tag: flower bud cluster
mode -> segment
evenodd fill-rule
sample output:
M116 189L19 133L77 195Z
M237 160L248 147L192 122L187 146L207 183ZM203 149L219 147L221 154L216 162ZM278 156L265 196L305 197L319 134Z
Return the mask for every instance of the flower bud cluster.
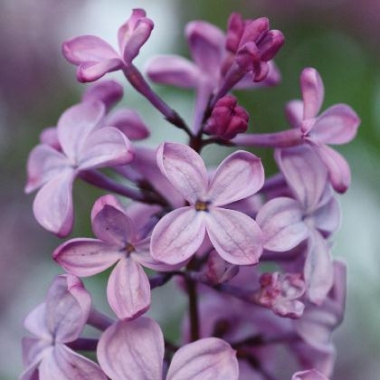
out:
M175 380L210 379L216 380L277 379L327 379L332 375L335 357L331 334L343 319L346 287L346 266L331 256L332 239L340 224L340 211L335 192L345 192L350 184L350 169L344 158L326 144L342 144L354 139L360 121L355 112L345 104L332 106L318 116L323 100L323 82L315 68L305 68L301 74L302 100L292 100L285 109L291 128L281 132L261 134L248 133L249 114L230 93L235 89L254 89L279 83L280 73L273 61L284 41L282 32L269 29L268 19L246 20L236 13L231 16L226 33L203 20L188 23L185 32L193 60L174 55L154 57L148 64L146 75L152 82L195 90L194 118L189 124L159 96L133 62L153 30L153 23L141 9L136 9L118 32L119 53L97 36L80 36L64 43L63 54L69 62L77 66L77 79L82 82L95 81L109 72L121 69L127 81L170 123L188 136L188 144L162 141L155 150L133 142L149 137L149 128L134 109L113 109L123 96L123 87L112 79L96 82L86 89L81 100L62 114L56 126L45 129L28 159L26 193L38 190L33 206L35 218L41 226L60 237L69 236L76 216L72 192L75 181L82 180L106 192L95 201L90 215L93 237L66 239L51 255L66 273L54 278L44 302L26 316L25 327L32 334L23 340L24 371L20 379L95 379L135 380L158 379ZM188 302L179 342L169 341L156 321L144 314L150 309L155 289L173 280ZM215 168L208 168L200 154L208 143L236 147L266 147L273 150L279 173L266 179L263 162L254 154L240 148L229 155ZM106 294L113 316L105 315L92 305L90 293L79 279L99 274L110 268ZM277 368L277 349L281 345L292 359L290 368ZM89 339L82 333L87 324L99 332Z

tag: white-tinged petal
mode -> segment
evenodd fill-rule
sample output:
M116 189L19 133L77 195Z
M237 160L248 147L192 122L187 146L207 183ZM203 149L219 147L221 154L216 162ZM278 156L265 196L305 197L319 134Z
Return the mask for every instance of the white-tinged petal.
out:
M328 243L318 231L313 230L308 242L308 247L304 270L304 275L307 288L307 294L309 299L314 303L318 305L322 303L333 285L334 279L334 271L333 264L330 252L330 248Z
M141 317L132 321L120 321L112 325L101 335L97 349L97 356L101 367L112 380L162 380L162 371L164 352L164 340L163 335L159 326L154 320L146 317Z
M249 197L258 191L262 186L264 182L264 169L260 158L248 152L242 151L236 151L221 162L214 174L209 187L208 199L214 206L221 206L227 204Z
M200 155L191 148L186 145L177 143L162 143L157 150L157 163L162 173L182 195L187 200L193 205L198 200L207 200L203 197L206 195L208 183L207 171L204 163Z
M85 143L90 133L95 129L99 127L103 119L105 112L105 105L99 101L89 101L80 103L69 108L62 114L57 124L57 128L58 138L64 152L71 161L71 164L76 164Z
M107 380L107 378L101 369L97 364L83 356L76 353L62 344L57 344L51 354L43 359L39 367L39 380L46 380L58 379L67 380L72 379L89 380Z
M215 207L205 214L206 228L210 239L215 249L223 259L232 264L241 265L247 265L256 264L258 261L263 249L263 238L261 229L253 219L242 213L237 211Z
M157 224L152 232L151 241L151 254L154 259L161 262L172 265L183 263L193 256L202 243L206 232L205 221L205 215L208 213L204 211L197 211L191 206L177 209L164 216Z
M52 179L41 188L36 195L33 205L33 210L36 220L46 229L61 237L67 236L72 230L74 219L74 213L72 195L72 190L73 184L76 174L74 169L66 168L60 175Z
M63 268L69 273L81 277L85 277L94 275L104 271L112 265L123 256L123 252L120 252L120 247L111 245L96 239L84 238L77 238L68 241L59 246L53 253L53 259Z
M24 192L29 193L35 190L50 180L58 175L69 166L69 162L66 156L49 145L43 144L38 145L30 152L27 163L27 172L28 180Z
M79 169L84 170L116 165L120 165L128 163L134 158L134 151L131 143L127 137L120 131L116 128L112 127L103 127L89 135L78 158Z
M39 338L47 341L51 340L51 333L47 324L46 317L46 304L42 303L32 310L27 316L24 321L24 326L28 331L34 335Z
M147 311L150 306L151 298L149 281L146 274L140 264L134 261L132 257L121 259L112 272L109 278L107 288L107 299L112 309L119 319L133 319Z
M193 380L197 379L208 380L237 380L239 376L238 362L236 357L236 353L227 342L221 339L220 338L205 338L188 344L180 348L174 355L167 374L166 380Z
M309 236L309 230L307 226L303 221L304 211L301 205L296 200L288 198L281 197L279 198L275 198L268 202L262 207L257 215L256 220L263 232L264 236L264 248L268 250L280 252L292 249Z

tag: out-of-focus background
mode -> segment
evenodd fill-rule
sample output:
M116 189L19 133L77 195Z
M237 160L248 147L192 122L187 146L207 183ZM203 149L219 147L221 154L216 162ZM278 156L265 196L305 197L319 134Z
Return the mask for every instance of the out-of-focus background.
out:
M54 274L61 272L49 255L60 242L37 225L32 216L32 195L24 196L25 168L28 153L38 142L38 135L44 127L54 125L64 109L78 101L83 87L75 81L75 69L62 58L60 48L62 41L80 34L95 34L115 45L117 29L129 16L132 8L143 7L156 24L153 34L136 63L141 69L151 55L166 53L188 54L183 34L184 24L193 19L205 19L224 29L231 11L241 12L245 18L268 17L272 27L285 33L286 43L276 60L283 76L282 84L276 88L238 94L243 104L250 112L253 130L260 131L286 128L282 107L288 100L300 97L298 76L305 66L318 68L324 81L326 94L324 108L341 102L350 104L361 117L362 123L356 140L340 149L350 162L353 180L350 190L340 198L343 216L341 230L336 236L333 254L347 261L349 269L349 289L345 322L334 335L338 353L334 380L378 380L380 376L380 276L379 238L380 216L380 54L380 2L376 0L227 0L190 1L184 0L64 0L1 0L0 5L0 205L0 379L14 379L22 372L20 339L24 333L22 321L26 314L43 299ZM137 108L155 133L151 144L166 137L181 139L181 135L164 124L158 113L126 85L125 106ZM86 185L77 184L74 204L82 210L73 235L89 234L88 212L96 195ZM191 94L157 86L161 95L186 117L191 117ZM104 285L93 281L92 286L104 297ZM211 161L220 160L209 154ZM270 154L263 154L270 162Z

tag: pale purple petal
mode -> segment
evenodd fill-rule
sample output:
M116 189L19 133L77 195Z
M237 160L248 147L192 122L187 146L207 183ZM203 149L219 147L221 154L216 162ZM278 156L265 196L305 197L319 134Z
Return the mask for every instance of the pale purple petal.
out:
M27 316L24 321L24 327L31 333L35 336L43 340L47 341L51 340L51 333L47 324L46 317L46 304L42 303L32 310Z
M105 106L108 111L113 106L120 101L123 96L123 88L117 81L113 80L104 80L95 83L88 87L85 91L82 96L82 102L91 101L101 101Z
M119 319L133 319L144 313L150 306L151 298L149 281L146 274L140 264L136 262L130 257L120 260L119 262L113 270L108 280L107 293L107 299L112 309Z
M194 61L201 71L202 72L216 79L219 77L219 72L225 53L225 35L219 28L207 22L201 21L193 21L188 23L186 27L185 32L189 45L192 57Z
M51 354L43 359L39 368L39 373L40 379L70 379L93 380L107 380L107 378L103 372L97 364L81 355L76 353L62 344L57 344Z
M190 61L179 56L171 55L164 56L156 56L149 61L146 69L148 77L154 82L162 84L170 85L182 88L196 88L200 80L200 75L199 68Z
M102 272L111 266L122 257L123 253L119 251L119 247L108 244L98 240L94 239L77 238L68 241L58 247L53 253L53 259L63 268L69 273L81 277L87 277Z
M69 166L69 161L63 154L47 144L39 144L29 154L27 165L27 170L28 180L25 189L25 193L29 193L40 187L51 179L58 175Z
M209 187L208 198L207 200L211 201L214 206L221 206L227 204L249 197L258 191L262 186L264 182L264 169L260 159L256 156L248 152L242 151L236 151L225 159L221 163L214 174Z
M328 183L327 172L325 167L319 158L311 147L306 145L298 147L277 150L275 157L278 164L289 186L304 208L305 212L314 211L318 205Z
M70 342L77 339L88 319L91 308L91 299L90 295L84 287L82 282L76 277L71 275L60 275L55 278L47 293L46 302L46 315L47 323L51 332L54 337L55 342Z
M238 362L236 357L236 353L227 342L218 338L205 338L186 345L178 350L173 357L166 379L169 380L192 380L196 379L209 380L224 379L233 380L237 380L239 376Z
M187 200L192 204L195 204L197 200L207 201L203 198L206 196L208 181L207 173L205 165L201 157L191 148L183 144L173 143L162 143L157 150L157 163L162 173L183 196Z
M287 103L285 109L285 114L286 118L291 126L294 128L301 129L303 113L303 102L300 100L294 100Z
M333 284L334 276L333 263L331 257L329 244L318 231L314 230L310 238L309 238L307 255L305 263L304 272L305 281L307 286L307 293L308 297L313 303L320 304L324 301Z
M67 236L72 230L74 219L74 213L72 195L73 182L77 173L72 169L68 168L58 176L52 179L40 189L35 198L33 205L33 210L36 220L46 229L61 237Z
M76 74L78 81L84 83L88 82L92 82L102 77L107 73L115 71L121 69L123 66L123 62L118 58L111 59L105 60L98 62L87 62L83 63L78 66Z
M70 163L73 165L77 164L77 159L89 135L94 129L99 127L105 113L105 105L99 101L95 101L93 102L88 102L80 103L69 108L63 113L58 121L57 127L58 137L64 152L72 162Z
M314 118L318 113L321 107L323 101L324 95L324 88L322 80L318 72L313 68L306 68L302 71L300 79L302 96L304 104L304 111L303 120L307 119Z
M162 380L162 371L164 352L164 339L159 325L153 320L144 316L132 321L119 321L107 329L102 335L99 341L97 349L97 355L100 365L107 375L114 380L145 380L149 379Z
M105 204L103 208L96 214L92 221L92 228L94 233L97 238L107 243L119 246L119 249L123 249L128 243L133 243L135 239L135 233L136 229L133 221L123 212L111 205Z
M78 65L82 63L91 62L100 62L105 60L109 60L115 58L119 58L118 53L106 42L100 38L95 36L89 35L83 35L85 36L80 36L67 41L62 45L62 50L63 54L67 60L71 63Z
M124 47L127 42L131 37L137 25L137 24L141 19L146 17L146 13L144 9L141 9L137 8L132 10L132 13L128 20L119 28L118 33L118 44L120 51L124 51Z
M317 118L315 123L310 132L310 137L315 140L328 144L343 144L351 141L356 136L360 121L360 120L356 113L348 105L342 104L338 104L329 108L325 111Z
M340 208L339 203L337 199L331 196L331 199L324 205L316 210L312 215L313 224L315 228L324 233L330 234L337 231L340 225Z
M84 170L109 166L126 164L132 160L134 156L134 151L130 141L128 139L121 131L113 127L103 127L89 135L78 158L79 169Z
M26 368L26 372L33 373L32 366L35 370L37 366L45 354L49 351L51 347L52 339L49 334L49 340L28 336L22 338L22 355L24 368Z
M331 148L323 144L318 145L313 145L316 152L327 168L331 184L336 191L340 193L344 193L348 188L351 182L351 173L350 168L347 162L343 156L339 153Z
M106 125L108 125L116 128L126 135L128 139L133 140L139 140L147 138L150 134L149 130L142 120L138 113L131 109L123 109L115 111L106 118Z
M125 212L124 208L120 202L114 195L108 194L103 196L102 196L96 200L92 208L91 213L91 219L92 223L97 214L107 205L112 207L118 210L123 213L125 213Z
M254 220L246 215L237 211L215 207L205 214L206 228L210 239L215 249L223 259L232 264L241 265L247 265L256 264L258 261L263 249L263 236L260 228Z
M295 373L292 377L292 380L327 380L329 379L320 372L314 369L310 369L312 370L308 370Z
M204 220L207 212L197 211L192 207L182 207L171 212L161 219L154 228L151 238L151 255L156 260L168 264L179 264L184 262L190 258L202 244L205 234L205 224Z
M53 126L51 127L44 128L40 134L39 139L41 143L41 144L45 144L50 146L56 150L61 152L61 146L58 139L57 128Z
M273 251L287 251L295 247L309 236L309 230L303 220L304 211L298 201L288 198L275 198L264 205L260 210L256 218L256 220L263 232L264 236L264 248Z

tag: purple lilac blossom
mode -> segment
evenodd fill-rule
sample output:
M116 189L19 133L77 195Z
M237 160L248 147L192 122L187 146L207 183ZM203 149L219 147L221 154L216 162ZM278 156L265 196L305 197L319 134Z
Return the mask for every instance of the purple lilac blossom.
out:
M71 275L62 275L55 278L47 294L46 301L35 308L25 319L25 328L35 336L33 337L23 337L23 353L25 369L19 379L28 380L38 379L42 380L78 378L89 380L103 380L107 378L97 364L71 350L67 344L76 340L82 331L87 321L91 308L91 297L79 279Z
M165 349L163 335L159 326L154 320L146 317L141 317L132 321L119 321L108 328L102 335L98 344L97 355L101 366L105 373L113 380L143 380L147 379L164 380L192 380L198 378L206 380L221 380L225 379L238 380L238 368L235 351L223 340L216 338L208 338L199 340L183 346L175 353L167 370L164 367L163 362Z
M75 178L83 171L128 163L133 159L133 150L130 142L126 136L117 129L113 127L104 126L105 106L99 101L81 103L70 108L63 113L57 124L57 137L63 152L58 151L49 145L41 144L35 147L29 155L27 168L28 180L25 191L29 193L41 187L34 200L33 209L37 221L46 229L62 237L68 235L72 230L74 219L74 210L72 196L72 189Z
M153 230L151 241L151 254L156 260L169 264L176 264L183 263L190 259L201 245L207 234L216 250L226 261L233 264L244 265L257 263L262 252L261 231L255 221L243 213L225 208L223 206L255 194L261 187L264 180L264 172L260 159L250 153L242 151L237 151L225 159L216 170L211 180L209 180L205 164L199 155L192 149L185 145L172 143L165 143L160 145L157 154L157 162L163 174L184 197L189 202L189 206L181 207L171 212L161 219Z

